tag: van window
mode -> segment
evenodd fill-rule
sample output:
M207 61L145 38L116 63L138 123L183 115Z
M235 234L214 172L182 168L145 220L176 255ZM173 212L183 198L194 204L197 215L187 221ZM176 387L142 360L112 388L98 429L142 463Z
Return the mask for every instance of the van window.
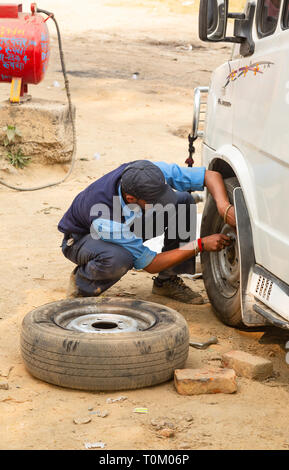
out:
M270 35L274 33L277 26L281 1L282 0L260 0L259 5L257 19L258 24L257 24L259 36L263 37Z
M289 0L285 0L284 5L283 14L282 25L283 29L285 29L289 28Z

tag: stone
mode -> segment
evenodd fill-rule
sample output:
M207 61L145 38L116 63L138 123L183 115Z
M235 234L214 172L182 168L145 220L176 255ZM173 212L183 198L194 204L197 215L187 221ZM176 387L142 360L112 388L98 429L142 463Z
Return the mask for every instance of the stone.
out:
M155 427L159 426L159 423L154 419L151 420L151 424L154 428Z
M166 419L161 419L155 420L157 419L152 419L151 421L151 425L157 429L155 430L169 429L173 430L177 427L176 426L172 421L164 420Z
M165 428L163 429L162 429L158 432L159 436L165 437L167 438L171 438L175 436L175 432L171 429L169 428Z
M81 424L87 424L91 422L92 418L88 416L86 418L86 416L84 417L77 417L73 419L74 424L80 425Z
M102 412L99 410L97 410L96 413L97 416L101 418L104 418L108 416L109 414L109 412L108 411L104 411Z
M181 442L178 447L178 448L182 450L186 450L191 448L191 445L189 443L185 442Z
M188 422L190 422L194 421L194 417L191 415L187 415L189 416L186 416L185 420Z
M0 103L0 158L5 161L7 154L7 148L4 144L5 133L2 129L7 125L14 126L21 134L15 141L15 149L21 149L23 155L31 158L31 162L49 164L70 162L72 155L73 147L72 149L73 138L68 105L64 103L33 98L32 100L19 105L11 105L8 100ZM75 116L75 107L73 110Z
M13 366L8 366L4 367L1 367L0 372L0 376L3 377L8 378L13 368Z
M0 390L9 390L9 385L7 381L0 381Z
M270 360L241 351L234 350L227 353L223 354L222 359L222 366L227 367L234 369L237 375L245 377L251 379L259 380L263 380L273 375L273 365Z
M216 393L233 393L237 391L236 375L234 370L230 369L215 367L207 367L199 369L179 369L175 370L174 381L177 392L182 395L194 395Z
M18 170L11 165L6 158L5 159L0 157L0 170L13 175L18 174ZM5 158L7 154L1 152L3 158L4 156Z
M174 423L170 421L164 421L163 426L165 428L171 429L175 429L176 427Z

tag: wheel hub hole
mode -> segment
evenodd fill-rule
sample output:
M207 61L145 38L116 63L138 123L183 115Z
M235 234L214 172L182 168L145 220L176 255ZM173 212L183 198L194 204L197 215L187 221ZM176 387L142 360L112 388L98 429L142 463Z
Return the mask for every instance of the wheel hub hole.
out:
M227 248L227 257L228 261L231 265L234 264L235 260L235 247L233 246Z
M106 322L102 321L100 322L96 322L91 325L93 327L97 329L105 329L103 330L113 329L118 327L118 324L113 322Z

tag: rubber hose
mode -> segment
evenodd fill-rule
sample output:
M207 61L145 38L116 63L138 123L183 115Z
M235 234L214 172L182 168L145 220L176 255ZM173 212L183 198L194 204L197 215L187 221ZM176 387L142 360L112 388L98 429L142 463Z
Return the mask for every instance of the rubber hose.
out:
M71 98L69 82L67 75L64 57L62 45L61 33L57 22L55 18L53 13L43 10L37 8L37 13L42 13L50 17L54 22L56 27L58 40L59 49L62 71L64 78L66 94L67 95L69 110L69 114L72 126L73 138L73 150L71 162L70 167L65 177L60 180L56 182L51 183L39 186L27 188L20 188L9 184L2 180L0 180L0 184L11 189L18 191L34 191L43 189L55 186L60 184L67 180L71 174L73 170L76 158L77 141L76 136L76 132L75 121L73 115L72 103Z

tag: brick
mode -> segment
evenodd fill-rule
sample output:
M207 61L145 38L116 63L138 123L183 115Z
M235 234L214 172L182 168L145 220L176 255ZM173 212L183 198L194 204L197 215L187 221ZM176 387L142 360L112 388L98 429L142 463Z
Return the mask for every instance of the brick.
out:
M234 370L230 369L215 367L207 367L200 369L182 369L175 370L175 374L174 379L177 392L182 395L194 395L216 393L233 393L237 391L236 375Z
M263 380L271 376L273 372L273 366L271 361L258 356L253 355L242 351L235 350L227 353L223 354L222 359L222 366L227 367L234 369L237 375L245 377L251 379L259 380Z

